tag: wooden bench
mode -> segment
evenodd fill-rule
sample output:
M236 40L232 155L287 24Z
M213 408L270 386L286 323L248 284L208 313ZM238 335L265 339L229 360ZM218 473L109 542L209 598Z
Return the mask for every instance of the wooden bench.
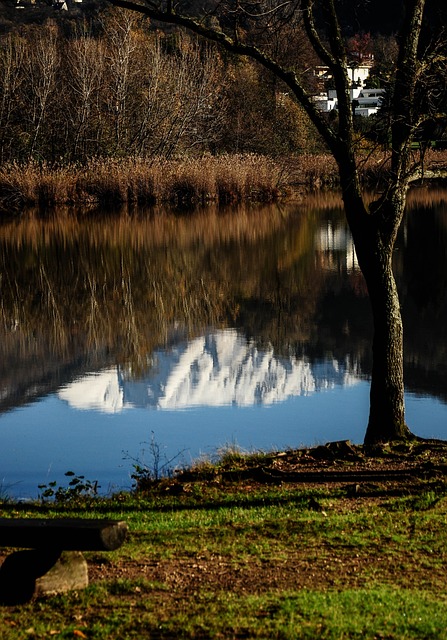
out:
M81 589L88 585L88 575L87 564L82 551L110 551L119 548L125 540L127 533L127 524L123 521L99 519L46 519L0 518L0 547L12 547L22 549L8 555L0 567L0 604L16 604L29 601L33 597L48 594L62 593L72 589Z

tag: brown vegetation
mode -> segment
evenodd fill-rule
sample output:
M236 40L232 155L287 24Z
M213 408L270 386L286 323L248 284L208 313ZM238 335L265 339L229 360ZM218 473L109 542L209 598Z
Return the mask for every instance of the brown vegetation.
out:
M84 166L72 165L58 167L32 162L22 165L14 163L0 167L0 205L4 210L35 206L71 205L118 206L124 203L135 204L169 203L182 206L190 206L209 202L235 203L247 200L270 201L279 197L281 185L281 167L273 161L265 157L253 155L241 155L216 157L208 156L200 159L168 160L161 158L146 159L92 160Z
M201 156L205 153L272 154L322 149L320 142L296 101L273 85L265 90L263 73L250 61L239 62L225 56L214 47L182 32L154 30L149 22L124 11L110 11L98 13L94 21L61 23L50 21L40 26L23 26L0 36L0 162L19 162L84 163L92 158L159 157Z
M338 186L338 173L334 159L329 155L299 154L275 160L266 156L248 154L211 156L170 160L160 157L149 159L94 159L83 165L54 166L33 161L23 164L15 162L0 167L0 209L6 212L31 207L47 207L67 205L118 207L123 204L155 204L168 203L175 206L190 207L213 202L220 204L237 203L245 201L268 202L285 197L298 197L305 191ZM362 176L365 187L373 190L380 187L384 174L388 169L389 156L385 152L375 152L366 156L362 167ZM433 151L426 154L426 167L447 166L447 152Z
M124 10L99 12L92 22L48 20L44 25L29 25L10 30L0 36L0 211L17 211L25 207L65 205L105 205L170 203L189 207L208 202L231 203L245 200L268 201L308 189L339 186L337 165L299 103L281 82L273 79L250 59L236 59L184 31L155 30L150 22ZM362 178L366 187L377 188L389 168L389 152L380 150L370 133L374 121L364 117L356 126L356 150L362 161ZM318 62L297 24L285 30L276 44L280 58L292 62L311 91L316 91L309 69Z

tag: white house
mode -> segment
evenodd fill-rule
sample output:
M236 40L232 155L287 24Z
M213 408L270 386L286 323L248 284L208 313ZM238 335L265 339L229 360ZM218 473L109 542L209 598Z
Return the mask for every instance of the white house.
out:
M352 86L362 89L369 76L372 62L363 64L355 65L348 67L348 76L351 82ZM327 66L319 65L313 69L314 77L318 80L318 84L326 83L328 81L332 79L332 74Z
M348 76L351 81L352 85L356 85L360 88L364 86L365 82L369 76L371 65L365 65L360 65L356 66L348 67Z
M364 89L357 87L352 87L350 91L350 98L355 108L355 115L363 116L367 117L376 114L383 100L385 89ZM313 97L316 106L323 112L329 112L338 108L336 89L329 89L326 94L321 93Z
M371 54L364 63L357 64L354 62L348 69L348 75L351 82L350 97L351 101L355 110L355 115L363 116L367 117L375 114L380 106L385 92L385 89L365 89L364 86L370 72L373 62L373 57ZM320 65L314 68L314 75L317 80L321 90L318 94L314 95L313 99L317 107L324 112L329 112L338 108L337 97L335 89L323 90L326 83L333 78L328 67Z
M358 104L355 108L355 115L365 116L367 117L376 114L383 101L385 90L383 89L376 88L374 89L362 89L356 98Z
M328 96L328 94L322 94L324 93L313 96L313 99L319 109L324 112L329 112L337 108L337 98Z

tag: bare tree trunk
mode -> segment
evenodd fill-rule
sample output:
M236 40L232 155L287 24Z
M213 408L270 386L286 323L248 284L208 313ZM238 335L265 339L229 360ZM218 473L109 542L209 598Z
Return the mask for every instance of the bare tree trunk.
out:
M356 212L349 211L348 219L353 234L358 260L367 285L373 316L374 329L373 346L373 364L371 381L369 421L365 437L365 444L376 444L396 440L402 440L411 437L411 433L405 423L403 364L403 329L398 292L393 273L392 262L394 248L397 232L404 212L406 188L402 187L394 193L383 197L374 203L369 208L359 212L358 202L345 203L347 211L356 205Z
M20 110L22 106L20 96L20 88L23 82L24 69L27 53L27 43L12 32L2 38L2 46L0 50L0 162L13 159L18 150L14 130L14 123L21 120Z
M392 270L392 248L376 252L378 253L369 264L363 266L363 272L367 283L374 321L373 353L373 364L371 381L369 421L365 437L365 444L373 444L408 438L411 434L405 423L403 367L403 328L398 293Z

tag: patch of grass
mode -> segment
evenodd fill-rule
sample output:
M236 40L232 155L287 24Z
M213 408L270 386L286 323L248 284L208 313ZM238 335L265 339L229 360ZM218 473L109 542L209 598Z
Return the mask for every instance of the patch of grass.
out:
M439 486L435 488L427 491L423 491L419 494L415 496L406 496L398 500L395 500L387 505L385 506L391 511L400 511L398 510L406 511L410 510L416 512L429 510L435 507L441 499L442 500L446 495L446 486Z
M312 590L292 591L277 593L235 595L230 593L202 591L189 594L169 605L161 594L154 593L150 595L136 591L116 594L113 587L100 589L89 588L80 596L56 597L7 613L1 624L3 639L10 640L26 637L37 638L56 637L65 638L82 637L99 639L152 637L163 638L253 638L309 639L322 638L337 640L344 638L431 639L444 639L447 626L447 611L445 598L422 592L395 589L377 585L371 589L320 592Z
M199 472L195 478L184 476L181 485L161 480L151 491L91 499L79 497L72 503L3 504L2 515L29 517L101 517L127 520L130 531L129 540L114 553L86 553L92 578L90 586L82 592L37 600L19 607L2 607L0 618L0 637L10 640L47 637L111 639L140 638L324 638L337 640L354 638L423 639L447 638L447 581L445 569L447 561L447 501L441 477L403 486L404 495L348 493L343 486L294 484L266 485L248 478L243 482L223 482L218 471L208 468L206 480ZM254 462L237 451L227 451L216 467L247 469ZM261 465L284 463L281 454L275 459L258 458ZM323 466L334 464L334 452L317 451L319 455L328 453Z
M288 620L289 637L361 638L444 638L447 612L444 598L437 599L430 595L422 593L418 594L407 590L398 591L387 587L377 587L369 591L362 589L354 591L319 593L306 591L298 595L290 595L281 600L278 606L273 605L269 611L273 619Z

